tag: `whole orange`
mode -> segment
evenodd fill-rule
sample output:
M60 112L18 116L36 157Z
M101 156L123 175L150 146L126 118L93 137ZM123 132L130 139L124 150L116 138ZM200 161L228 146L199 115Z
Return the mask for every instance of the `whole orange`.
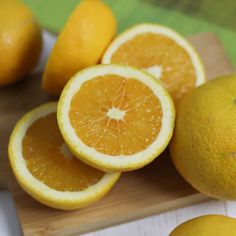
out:
M170 151L173 162L180 173L190 184L198 190L206 194L216 198L236 200L236 122L236 75L230 75L228 76L223 76L196 88L183 97L177 107L177 116L175 128L170 147Z
M42 44L41 30L30 10L23 4L19 1L15 0L1 0L0 3L0 71L0 86L5 85L11 84L26 76L35 66L38 62L40 55Z
M204 215L187 221L180 225L171 232L169 236L236 236L236 219L227 216L221 215Z

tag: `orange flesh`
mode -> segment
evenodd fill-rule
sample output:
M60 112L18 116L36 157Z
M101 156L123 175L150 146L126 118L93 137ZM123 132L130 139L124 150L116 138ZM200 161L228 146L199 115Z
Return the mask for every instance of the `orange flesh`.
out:
M80 161L72 155L66 147L59 130L56 119L56 113L52 113L39 119L29 127L23 140L22 146L23 150L23 156L26 162L27 167L33 176L51 188L60 191L81 191L96 183L104 176L104 172L100 171L89 166Z
M126 42L118 48L116 52L112 55L111 62L112 63L122 64L129 65L144 69L147 69L154 66L161 66L161 80L164 84L172 96L175 101L182 97L185 93L195 86L196 78L196 74L190 57L186 51L173 40L165 36L159 34L149 33L143 33Z
M101 153L114 156L121 155L131 155L146 149L157 137L162 125L162 111L160 102L149 87L135 79L128 79L115 75L105 75L90 80L84 83L72 99L70 112L69 113L71 124L75 130L78 136L85 144ZM122 118L114 118L108 115L112 108L118 109L124 114Z

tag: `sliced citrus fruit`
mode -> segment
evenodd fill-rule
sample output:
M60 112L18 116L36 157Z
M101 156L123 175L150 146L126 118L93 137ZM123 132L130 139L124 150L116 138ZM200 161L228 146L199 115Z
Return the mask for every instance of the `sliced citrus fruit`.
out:
M64 89L60 98L58 106L58 125L67 144L74 153L85 162L99 169L106 171L126 171L140 168L155 159L166 147L172 135L174 123L175 113L172 100L165 88L154 78L146 72L126 66L114 65L99 65L84 70L76 74L68 83Z
M67 82L74 74L80 70L89 66L97 64L100 60L105 50L116 33L116 20L110 8L101 0L81 0L69 18L58 38L56 43L48 60L46 68L43 77L43 89L53 95L59 95Z
M115 39L106 51L101 62L107 64L113 63L134 66L146 70L158 79L161 80L176 102L190 89L203 83L205 80L204 70L201 62L196 52L189 43L189 42L176 32L166 27L154 24L140 24L126 31Z
M55 208L69 210L84 207L98 200L107 193L118 179L120 174L118 173L106 173L89 166L74 157L65 144L58 128L56 116L57 103L53 102L41 106L33 110L27 114L19 121L14 129L10 139L9 148L9 157L12 168L17 180L24 190L37 200L47 205Z

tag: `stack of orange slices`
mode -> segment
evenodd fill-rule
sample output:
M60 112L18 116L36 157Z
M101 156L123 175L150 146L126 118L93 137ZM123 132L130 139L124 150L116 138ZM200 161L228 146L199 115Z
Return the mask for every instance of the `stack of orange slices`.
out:
M175 115L173 102L169 94L159 81L146 72L130 67L118 65L99 65L84 70L75 75L66 86L58 103L51 103L43 105L30 112L19 121L12 134L9 145L10 162L18 182L28 193L41 202L49 206L61 209L74 209L86 206L96 201L106 194L117 180L121 172L140 168L151 162L167 147L173 132Z
M18 181L22 188L37 200L47 205L55 208L67 210L74 209L86 206L96 201L106 194L118 179L120 174L118 173L105 173L89 166L83 163L72 154L67 147L60 133L56 118L57 102L51 102L43 105L33 110L24 116L17 124L12 133L9 145L9 154L11 166Z
M86 206L98 200L108 192L118 179L121 172L138 169L152 162L167 146L172 136L175 119L175 110L174 105L187 91L204 82L204 73L202 65L195 51L184 38L173 31L163 26L146 24L139 25L118 36L109 47L108 43L114 34L114 21L109 23L110 34L97 26L96 37L107 33L98 50L92 38L87 42L83 41L84 52L80 55L70 47L74 45L79 32L73 33L73 24L80 25L85 32L87 28L83 26L88 24L94 25L94 21L101 26L109 18L113 20L113 16L107 7L99 0L83 0L70 18L61 34L51 55L44 76L44 89L50 93L59 95L63 88L59 102L48 103L37 108L25 115L17 124L12 134L9 145L10 162L14 173L19 183L32 197L49 206L61 209L74 209ZM93 16L78 15L86 8L89 14L94 13L90 8L94 3L102 11ZM89 58L90 46L97 52ZM95 65L98 61L101 57L103 65ZM69 54L62 58L67 49ZM86 38L89 34L85 37L79 36L81 40ZM86 54L86 62L82 58ZM73 76L66 85L72 74Z

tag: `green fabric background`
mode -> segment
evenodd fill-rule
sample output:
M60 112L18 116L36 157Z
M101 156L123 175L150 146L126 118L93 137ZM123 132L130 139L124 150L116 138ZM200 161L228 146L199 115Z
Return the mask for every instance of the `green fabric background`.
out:
M216 34L223 43L226 51L235 67L236 65L236 22L235 18L236 12L236 0L227 0L223 1L219 0L201 0L197 1L191 0L103 0L110 5L118 21L118 27L119 33L130 26L142 22L160 23L173 28L183 34L188 35L210 31ZM71 12L79 1L80 0L22 0L32 9L42 26L54 32L59 32Z

